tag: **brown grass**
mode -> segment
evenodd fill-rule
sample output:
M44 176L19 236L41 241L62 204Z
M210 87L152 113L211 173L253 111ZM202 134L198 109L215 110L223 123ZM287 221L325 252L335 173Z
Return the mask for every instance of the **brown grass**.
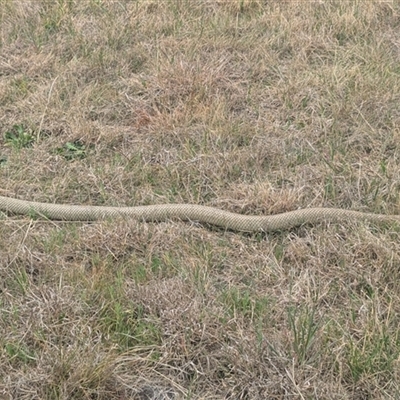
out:
M400 107L400 7L395 1L312 1L295 2L235 0L227 1L14 1L0 2L0 195L43 201L82 204L131 205L182 202L205 204L248 214L272 214L310 206L339 207L382 213L400 213ZM265 236L237 234L205 226L176 222L148 224L134 222L58 223L5 214L0 221L0 397L6 399L393 399L400 398L400 304L400 232L399 225L323 224Z

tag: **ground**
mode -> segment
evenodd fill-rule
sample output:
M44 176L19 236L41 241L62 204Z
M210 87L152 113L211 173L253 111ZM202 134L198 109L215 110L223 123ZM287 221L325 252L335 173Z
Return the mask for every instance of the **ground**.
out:
M1 1L0 7L0 195L29 200L70 204L128 206L169 203L202 204L245 214L269 215L308 207L336 207L383 214L400 214L400 7L395 1L252 1L246 0L72 1ZM399 399L400 339L400 225L347 221L306 225L287 231L248 234L233 232L193 222L169 221L154 224L121 219L90 223L49 221L33 216L0 214L0 398L8 399Z

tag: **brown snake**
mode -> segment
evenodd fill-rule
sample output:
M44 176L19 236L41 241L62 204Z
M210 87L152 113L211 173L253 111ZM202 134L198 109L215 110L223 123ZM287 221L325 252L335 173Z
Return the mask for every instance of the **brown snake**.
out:
M117 207L57 204L35 202L0 196L0 210L9 213L39 216L54 220L75 221L90 221L120 217L130 218L147 222L159 222L174 219L186 221L196 221L213 225L230 230L248 232L268 232L286 230L305 224L313 224L321 222L344 222L348 220L359 221L368 221L373 223L392 222L400 222L400 215L387 215L361 212L336 208L307 208L274 215L261 216L253 215L244 215L230 212L207 206L188 204L165 204L130 207Z

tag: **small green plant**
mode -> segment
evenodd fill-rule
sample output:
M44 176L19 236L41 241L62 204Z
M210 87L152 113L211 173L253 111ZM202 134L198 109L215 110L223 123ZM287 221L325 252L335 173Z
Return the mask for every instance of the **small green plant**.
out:
M290 308L288 310L288 316L289 326L293 334L293 350L297 357L298 362L301 364L305 363L309 357L310 350L315 339L315 335L318 329L318 325L315 321L315 308L310 309L306 306L304 309Z
M161 335L158 325L144 317L144 312L140 306L130 308L118 301L113 301L105 305L100 312L102 322L101 325L104 332L122 351L138 345L143 346L160 345Z
M242 290L235 288L230 288L222 293L222 299L226 306L229 313L233 316L237 313L239 313L246 317L250 318L252 320L257 320L264 317L267 313L267 308L269 301L267 297L254 297L249 289Z
M4 349L10 361L12 360L15 362L20 362L26 364L34 362L36 359L34 352L24 345L19 343L9 342L4 345Z
M347 364L350 371L353 382L358 382L364 378L373 374L377 375L387 373L393 373L400 352L399 347L399 342L398 333L390 334L385 327L380 326L372 331L367 331L363 333L361 341L351 337L348 338L347 346Z
M69 160L80 159L84 159L86 156L86 147L80 140L76 140L72 142L67 142L61 147L56 150L58 154L62 155L65 159Z
M18 150L31 146L35 140L31 130L22 124L18 124L13 126L10 130L5 132L4 136L5 144L14 148Z

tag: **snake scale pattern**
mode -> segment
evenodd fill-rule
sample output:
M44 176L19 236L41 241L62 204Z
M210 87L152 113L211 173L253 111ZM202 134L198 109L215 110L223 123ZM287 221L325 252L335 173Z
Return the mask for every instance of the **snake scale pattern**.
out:
M139 221L150 222L158 222L170 220L195 221L220 227L229 230L247 232L270 232L290 229L305 224L314 224L322 222L331 222L338 223L350 220L357 221L368 221L374 223L381 223L400 222L400 215L387 215L361 212L336 208L306 208L274 215L261 216L251 215L244 215L225 211L217 208L191 204L167 204L130 207L118 207L75 205L45 203L21 200L8 197L0 196L0 210L4 212L14 214L33 215L53 220L76 221L90 221L122 217L135 219Z

